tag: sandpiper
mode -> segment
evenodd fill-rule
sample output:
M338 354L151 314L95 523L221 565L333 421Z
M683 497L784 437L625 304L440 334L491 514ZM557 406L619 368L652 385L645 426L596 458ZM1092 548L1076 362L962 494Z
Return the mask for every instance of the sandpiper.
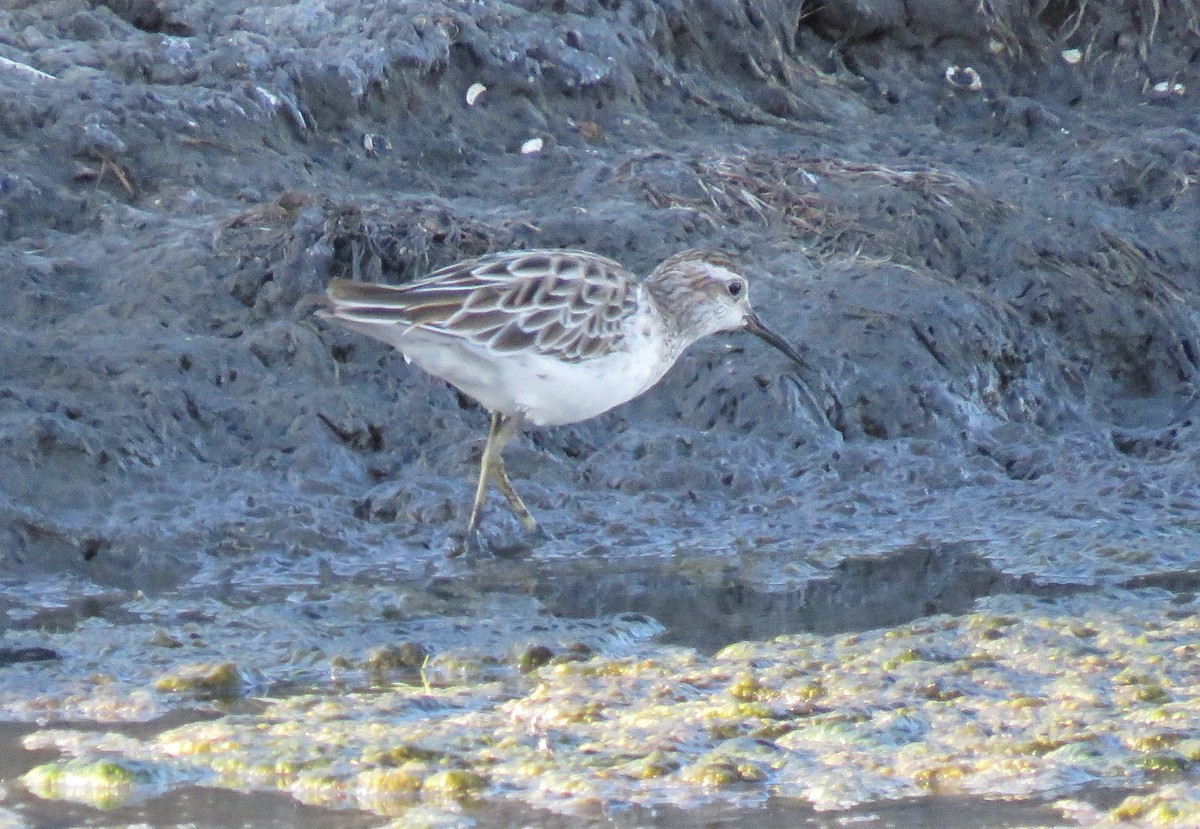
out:
M750 306L746 279L726 254L693 248L666 259L643 281L613 260L580 250L533 250L496 253L445 267L419 280L395 286L334 279L327 289L330 305L323 315L396 347L408 361L466 393L491 412L491 423L467 528L468 544L477 533L489 481L497 485L513 514L530 533L539 526L507 478L501 451L523 424L560 425L592 418L636 397L654 386L692 343L712 334L741 328L758 336L803 367L806 362L786 341L763 324Z

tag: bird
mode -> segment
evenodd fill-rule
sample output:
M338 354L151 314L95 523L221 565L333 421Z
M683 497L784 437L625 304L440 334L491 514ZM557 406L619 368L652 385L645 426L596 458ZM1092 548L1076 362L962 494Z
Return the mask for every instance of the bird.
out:
M710 335L741 329L757 336L805 369L806 362L785 339L765 325L750 305L747 279L729 254L696 247L671 255L642 280L614 260L584 250L539 249L496 252L450 265L413 281L394 285L335 279L328 284L322 316L396 348L407 361L460 390L492 414L466 530L468 541L478 534L489 484L495 484L513 514L528 533L540 532L540 526L509 481L501 451L526 422L538 426L566 425L596 417L644 393L657 384L690 345Z

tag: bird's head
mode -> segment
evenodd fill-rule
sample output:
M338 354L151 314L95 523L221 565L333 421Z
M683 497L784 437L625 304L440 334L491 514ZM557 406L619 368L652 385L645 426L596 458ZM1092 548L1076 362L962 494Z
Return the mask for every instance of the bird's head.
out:
M734 261L723 252L701 249L693 249L676 254L659 265L647 280L646 286L664 314L675 319L685 345L715 333L742 329L756 335L802 366L807 366L802 357L780 336L764 325L750 304L748 281Z

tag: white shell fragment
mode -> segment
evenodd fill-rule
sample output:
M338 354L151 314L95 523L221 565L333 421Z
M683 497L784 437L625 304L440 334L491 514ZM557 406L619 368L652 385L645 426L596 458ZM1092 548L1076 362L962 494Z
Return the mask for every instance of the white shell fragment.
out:
M391 142L384 136L374 133L364 133L362 139L363 148L366 155L373 158L378 156L380 152L389 151L392 147Z
M983 86L979 73L971 67L961 67L954 65L947 67L944 77L947 83L958 89L974 92L982 90Z
M482 94L486 92L487 88L484 84L475 82L466 90L465 101L468 106L474 106L476 102Z
M521 153L527 155L533 155L540 154L543 148L544 143L542 138L533 138L524 142L521 146Z
M1083 57L1082 50L1075 48L1070 49L1066 49L1061 52L1061 56L1065 62L1071 65L1077 65L1082 61Z
M1182 95L1187 91L1185 85L1179 82L1161 81L1153 85L1152 90L1156 95L1165 95L1169 94Z

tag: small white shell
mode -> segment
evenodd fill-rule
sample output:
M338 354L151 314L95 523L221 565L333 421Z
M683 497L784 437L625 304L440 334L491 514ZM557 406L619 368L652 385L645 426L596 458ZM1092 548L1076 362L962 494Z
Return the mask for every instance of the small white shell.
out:
M1070 49L1066 49L1061 52L1061 56L1065 62L1071 65L1079 64L1082 60L1083 56L1082 50L1075 48Z
M479 97L488 90L484 84L476 82L471 85L466 92L465 99L467 106L474 106Z
M368 157L377 157L380 152L392 150L391 142L384 136L374 133L364 133L362 140L363 149Z
M539 137L530 139L524 142L521 146L521 153L527 155L535 155L541 153L544 145L543 139Z
M971 67L961 67L954 65L947 67L944 77L947 83L956 88L974 92L982 90L983 84L978 72Z

